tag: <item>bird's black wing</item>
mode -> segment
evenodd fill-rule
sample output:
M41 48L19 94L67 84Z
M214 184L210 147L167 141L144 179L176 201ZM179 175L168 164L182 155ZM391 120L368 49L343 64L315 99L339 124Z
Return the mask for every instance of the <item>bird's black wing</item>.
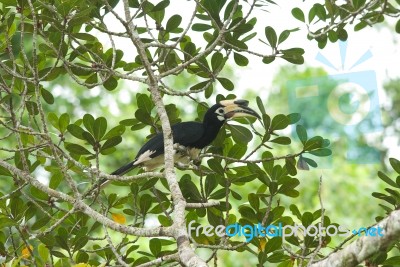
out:
M178 143L179 144L186 147L189 146L189 147L203 136L204 132L203 124L199 122L183 122L171 126L173 134L174 144ZM123 166L110 174L117 175L121 175L127 172L136 167L135 162L141 155L147 152L154 152L148 157L154 158L160 155L164 154L164 149L163 134L159 133L153 137L148 141L144 144L137 154L135 160Z

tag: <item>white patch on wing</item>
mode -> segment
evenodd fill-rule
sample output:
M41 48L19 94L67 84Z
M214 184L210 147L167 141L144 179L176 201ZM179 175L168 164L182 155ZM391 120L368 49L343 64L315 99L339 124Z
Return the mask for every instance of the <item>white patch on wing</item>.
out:
M159 167L163 167L164 163L164 154L151 158L149 157L156 151L150 151L148 150L138 157L134 164L135 165L142 164L146 171L151 171ZM174 161L184 164L189 164L190 161L198 158L201 149L193 148L186 148L178 144L174 144Z
M138 165L147 161L151 160L153 158L149 157L156 152L154 151L146 150L148 151L146 151L140 155L134 163L134 165Z

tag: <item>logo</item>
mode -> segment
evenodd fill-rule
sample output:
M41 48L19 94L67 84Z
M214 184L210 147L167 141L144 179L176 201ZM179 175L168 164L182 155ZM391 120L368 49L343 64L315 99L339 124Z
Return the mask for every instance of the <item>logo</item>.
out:
M352 163L365 164L379 162L379 151L371 146L365 145L369 135L382 131L382 124L379 103L376 74L374 70L352 71L373 57L370 49L365 52L353 63L347 68L346 56L347 52L347 42L339 42L339 48L341 63L341 68L337 67L320 52L317 54L316 59L334 71L334 74L318 77L313 77L296 80L291 80L287 82L289 107L291 112L301 113L302 117L302 123L307 129L310 135L319 135L332 140L346 141L347 146L346 155L346 159ZM332 152L335 153L334 147Z

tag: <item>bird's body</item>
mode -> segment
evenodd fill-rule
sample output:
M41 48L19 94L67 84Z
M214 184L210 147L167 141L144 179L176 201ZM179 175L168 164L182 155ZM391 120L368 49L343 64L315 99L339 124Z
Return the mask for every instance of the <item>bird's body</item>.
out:
M183 122L171 126L174 144L174 158L176 162L188 163L189 161L197 158L201 150L210 144L215 139L226 120L236 117L250 116L259 118L259 115L253 110L248 107L248 101L244 100L223 100L211 107L206 113L202 122ZM137 154L134 160L111 173L113 175L122 175L139 166L148 171L164 165L164 137L162 133L158 133L143 145Z
M218 133L219 129L215 128L212 135L208 131L208 135L205 136L205 127L203 127L203 123L197 122L183 122L171 126L173 136L175 151L174 157L176 162L188 163L191 160L196 158L202 149L212 142ZM148 171L152 170L160 166L164 163L164 151L163 134L159 133L148 141L139 151L134 161L127 164L110 174L119 175L123 174L137 166L141 165ZM181 151L183 147L187 151Z

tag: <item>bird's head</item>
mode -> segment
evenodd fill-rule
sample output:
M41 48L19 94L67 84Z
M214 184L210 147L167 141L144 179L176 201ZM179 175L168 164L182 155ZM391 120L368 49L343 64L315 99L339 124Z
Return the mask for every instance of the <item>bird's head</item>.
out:
M236 100L223 100L213 106L207 111L206 118L219 121L221 124L227 120L235 118L244 117L255 117L261 119L258 113L252 109L248 107L248 100L234 99Z

